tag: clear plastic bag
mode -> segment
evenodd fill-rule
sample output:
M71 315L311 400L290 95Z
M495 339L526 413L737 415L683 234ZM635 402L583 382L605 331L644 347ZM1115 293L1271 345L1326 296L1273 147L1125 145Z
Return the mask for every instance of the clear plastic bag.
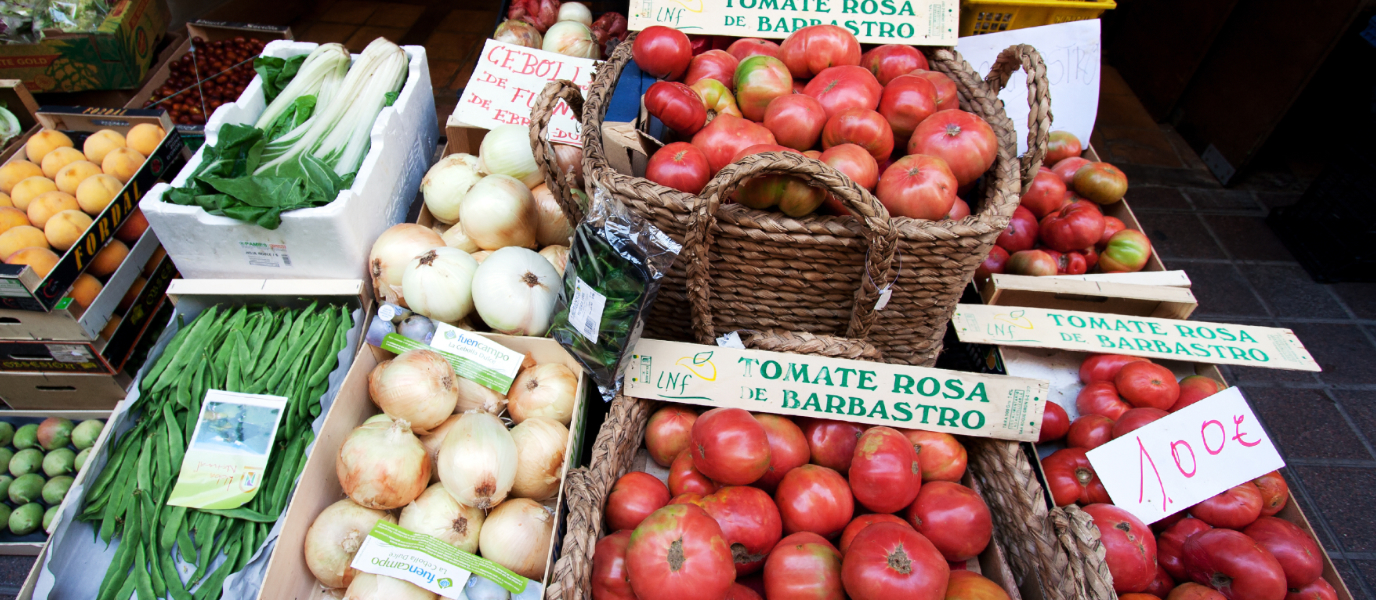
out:
M595 188L592 206L583 222L576 227L550 334L557 341L590 372L605 401L610 401L620 389L623 367L640 335L663 278L681 250L680 244L599 188Z

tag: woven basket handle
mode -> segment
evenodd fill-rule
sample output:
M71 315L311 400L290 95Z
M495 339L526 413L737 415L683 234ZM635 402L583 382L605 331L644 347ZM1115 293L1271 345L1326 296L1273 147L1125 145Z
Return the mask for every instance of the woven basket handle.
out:
M736 189L755 176L770 174L786 174L798 177L809 184L829 191L861 218L868 230L869 251L866 256L865 276L856 294L851 317L844 338L865 339L878 316L874 308L879 297L878 283L890 281L893 259L897 246L897 230L892 226L888 212L874 196L847 177L824 163L798 154L781 152L765 152L746 157L723 168L701 192L690 216L684 244L687 256L688 294L693 309L693 326L701 344L713 344L716 337L710 305L710 250L716 211L724 199L729 198Z
M1098 529L1090 516L1073 505L1052 509L1051 515L1057 538L1069 557L1071 569L1076 574L1075 580L1083 583L1084 589L1078 590L1075 597L1090 600L1115 600L1117 596L1114 590L1113 581L1106 562L1106 550L1102 544Z
M1020 68L1027 72L1028 99L1030 110L1028 120L1028 152L1021 157L1023 192L1028 190L1045 157L1052 120L1050 89L1046 74L1046 67L1040 54L1032 45L1022 44L1011 46L1000 53L985 80L995 96L1006 86L1013 72Z
M531 111L530 141L535 159L540 168L547 186L554 196L569 222L575 225L581 222L584 215L572 192L576 186L574 174L560 172L551 142L547 141L546 133L558 100L564 100L573 112L576 119L581 121L583 110L583 97L581 91L573 82L566 80L554 80L547 84L535 101Z

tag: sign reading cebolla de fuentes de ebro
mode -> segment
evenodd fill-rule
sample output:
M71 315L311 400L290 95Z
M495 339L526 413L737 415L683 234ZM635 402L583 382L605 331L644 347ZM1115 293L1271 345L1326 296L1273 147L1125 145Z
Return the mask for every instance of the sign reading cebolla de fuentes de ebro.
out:
M672 27L690 34L783 39L796 30L810 25L829 24L845 28L863 44L888 44L954 46L957 40L959 0L630 0L628 28L637 31L656 25Z
M750 411L841 420L906 429L918 429L1009 440L1036 441L1050 384L1041 380L756 350L641 339L636 345L624 375L623 392L626 396L714 407L735 407Z

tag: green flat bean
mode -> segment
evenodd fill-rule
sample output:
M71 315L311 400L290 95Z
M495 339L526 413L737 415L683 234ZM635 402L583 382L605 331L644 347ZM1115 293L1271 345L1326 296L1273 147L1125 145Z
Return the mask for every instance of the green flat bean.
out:
M168 554L164 553L158 558L162 565L162 572L165 579L165 585L169 596L174 600L192 600L192 595L187 592L176 567L175 560Z
M160 538L159 546L163 552L169 552L177 540L177 535L183 525L187 509L183 506L172 507Z
M136 583L136 590L140 600L156 600L157 596L154 592L151 582L149 574L146 568L147 563L146 552L141 544L137 549L137 557L133 577Z
M266 515L241 507L232 509L200 509L204 512L210 514L228 518L256 522L274 523L278 517Z

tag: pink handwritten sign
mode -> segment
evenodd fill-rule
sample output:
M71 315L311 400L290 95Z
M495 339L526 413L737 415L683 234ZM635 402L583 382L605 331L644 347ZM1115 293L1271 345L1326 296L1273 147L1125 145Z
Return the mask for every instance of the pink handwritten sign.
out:
M561 79L572 81L585 92L591 83L593 68L597 61L567 56L500 42L488 38L473 73L464 89L455 113L459 120L468 125L490 129L503 124L529 125L531 110L536 99L549 81ZM562 100L557 103L548 131L549 141L582 146L580 125L568 106Z
M1284 466L1284 462L1238 388L1233 387L1092 450L1088 458L1115 504L1150 524L1194 505L1232 487Z

